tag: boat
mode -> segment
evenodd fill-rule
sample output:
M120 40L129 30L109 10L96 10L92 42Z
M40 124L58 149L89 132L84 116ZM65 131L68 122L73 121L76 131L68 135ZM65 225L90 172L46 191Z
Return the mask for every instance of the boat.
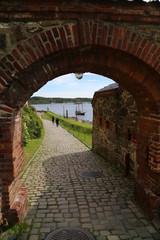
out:
M78 115L85 115L85 112L83 110L83 104L81 103L77 103L77 105L75 113L76 117ZM81 109L80 107L81 105Z
M83 112L76 110L75 113L77 115L85 115L85 112Z

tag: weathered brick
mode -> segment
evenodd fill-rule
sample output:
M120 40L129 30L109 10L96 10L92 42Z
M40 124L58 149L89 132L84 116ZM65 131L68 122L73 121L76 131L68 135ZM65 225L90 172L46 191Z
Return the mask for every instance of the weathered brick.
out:
M3 106L4 104L16 109L19 109L37 89L44 85L48 80L68 72L72 72L76 70L96 72L112 78L118 82L131 93L136 101L138 110L138 114L147 118L152 114L158 114L160 111L160 89L159 84L160 62L159 31L156 31L160 23L159 16L159 9L150 3L149 8L146 3L140 5L135 2L131 5L128 3L118 4L113 1L109 3L82 2L72 1L69 5L64 1L60 2L50 1L44 2L39 0L39 3L32 1L23 4L9 1L3 1L0 7L0 19L6 22L2 29L1 38L0 84L1 100L2 106L0 107L1 115L8 126L0 126L0 141L1 145L0 154L2 158L1 167L1 172L4 172L3 179L5 184L6 207L10 197L13 201L16 191L16 187L12 187L12 198L6 190L14 179L19 173L23 164L23 150L21 146L21 124L19 118L16 125L12 110L9 110ZM138 138L134 132L131 138L132 143L137 144L137 158L140 163L140 177L144 178L149 185L155 187L155 182L160 179L157 176L160 170L159 155L159 147L154 142L158 143L159 137L153 135L160 132L159 122L156 117L155 123L151 122L143 121L143 125L140 124L138 130ZM98 123L107 130L118 133L120 130L109 118L109 125L104 118L99 116L93 121ZM149 147L148 164L145 165L146 155L146 147ZM6 178L6 174L9 174L10 184ZM125 133L120 136L126 138ZM69 49L69 55L65 50ZM2 162L5 158L6 163Z

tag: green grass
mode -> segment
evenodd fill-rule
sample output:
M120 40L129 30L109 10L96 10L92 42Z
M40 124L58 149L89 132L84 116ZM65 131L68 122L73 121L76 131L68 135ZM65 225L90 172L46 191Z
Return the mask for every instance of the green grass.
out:
M44 128L43 128L41 137L36 139L33 139L29 140L28 144L24 147L24 165L22 170L24 169L27 164L36 152L40 146L43 140L45 131L44 132Z
M67 119L56 114L52 112L47 112L42 115L42 117L43 119L52 120L52 116L54 116L54 118L58 117L59 119L59 124L78 139L85 144L90 148L92 147L92 126L91 124L83 123L78 122L74 120Z
M12 227L8 230L8 233L11 235L16 235L18 237L22 235L24 233L28 226L25 222L20 223L22 224L17 224Z
M4 233L0 236L0 240L13 239L12 236L16 236L16 239L18 240L22 239L21 237L26 231L29 226L29 225L24 222L20 223L19 225L19 223L14 225L15 226L8 226L3 229Z

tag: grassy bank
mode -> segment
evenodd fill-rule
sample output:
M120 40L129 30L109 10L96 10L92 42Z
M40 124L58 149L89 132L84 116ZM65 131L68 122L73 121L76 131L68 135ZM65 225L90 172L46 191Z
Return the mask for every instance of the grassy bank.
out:
M24 154L24 165L22 171L30 160L34 155L40 146L42 142L44 135L44 130L43 123L39 116L37 115L36 111L33 107L29 105L25 105L23 108L23 112L22 116L23 122L23 136Z
M40 138L34 139L29 140L28 144L24 147L24 165L22 170L24 169L27 164L34 155L40 146L43 140L44 136L44 128L42 131L42 134Z
M42 118L46 119L51 121L52 120L52 116L54 116L54 118L58 117L59 119L59 124L78 139L85 144L90 148L92 147L92 126L91 124L76 122L78 121L67 119L56 114L52 112L45 112L42 116Z

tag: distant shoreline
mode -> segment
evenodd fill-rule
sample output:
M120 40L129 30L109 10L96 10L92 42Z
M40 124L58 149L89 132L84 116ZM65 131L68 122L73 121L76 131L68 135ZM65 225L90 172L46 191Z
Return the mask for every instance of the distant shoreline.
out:
M60 103L76 103L74 104L83 103L90 103L92 102L92 98L79 98L81 97L75 98L58 98L60 97L53 98L37 97L31 97L28 102L32 105L33 104L45 104Z
M79 104L75 102L58 102L44 103L30 103L29 101L30 106L31 105L33 104L34 105L43 104L47 104L45 105L50 104L60 104L58 103L62 104L65 103L63 104L68 104L66 103L70 104L68 103ZM82 103L92 103L88 101L84 102Z

